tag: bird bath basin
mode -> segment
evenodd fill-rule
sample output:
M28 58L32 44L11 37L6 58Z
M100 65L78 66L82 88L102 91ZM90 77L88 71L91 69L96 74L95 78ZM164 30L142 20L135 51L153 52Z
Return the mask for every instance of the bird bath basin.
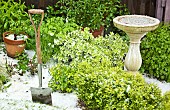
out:
M124 31L130 38L130 44L128 52L125 58L125 68L129 71L134 71L134 72L139 70L141 66L142 62L142 60L140 52L140 41L143 36L146 35L147 32L154 30L159 26L160 21L157 19L152 17L141 15L126 15L122 16L119 16L113 19L113 24L114 22L115 27L119 28L119 29Z

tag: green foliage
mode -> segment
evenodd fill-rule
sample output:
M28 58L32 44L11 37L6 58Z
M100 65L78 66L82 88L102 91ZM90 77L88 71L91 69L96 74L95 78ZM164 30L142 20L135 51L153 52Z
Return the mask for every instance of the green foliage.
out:
M77 77L75 79L77 82L77 87L78 97L84 102L88 109L95 110L112 110L116 109L131 110L153 110L160 109L161 106L162 108L162 103L161 91L155 85L146 83L141 75L137 73L138 74L129 73L125 72L118 68L109 68L101 66L93 66L92 64L85 62L83 62L78 65L76 73Z
M73 68L72 68L67 65L57 64L55 67L51 68L51 74L53 77L49 84L50 87L55 91L57 90L61 92L73 92L76 88L76 82L78 81L74 80L74 76L75 72Z
M69 32L70 32L79 28L75 23L71 22L66 22L63 18L59 17L51 17L53 18L48 18L42 23L41 32L41 41L42 55L42 59L45 64L52 56L54 54L58 53L59 49L55 44L54 46L54 39L61 39L60 37L61 35L64 36Z
M73 67L66 65L58 64L50 70L53 76L53 82L50 83L50 86L55 90L62 90L62 92L69 92L76 91L77 94L80 100L82 100L85 105L86 109L95 110L112 110L116 109L133 110L137 110L135 109L142 110L159 110L163 107L162 103L162 99L161 92L155 85L151 84L147 84L144 80L142 76L138 73L135 74L122 71L120 68L116 67L112 67L111 62L106 59L103 60L99 62L97 59L93 59L91 62L85 61L79 62L81 63L75 64L78 65Z
M26 49L34 49L35 47L35 42L34 38L35 34L33 33L35 33L32 26L30 26L31 24L28 14L25 10L28 8L23 4L25 3L21 3L21 0L18 1L20 2L14 2L14 0L6 0L8 1L1 0L0 3L0 34L1 36L3 32L8 31L12 31L16 34L19 34L20 32L24 32L28 34L30 37L27 42ZM33 20L35 18L34 16ZM31 38L33 37L34 39Z
M28 18L27 14L24 10L26 9L26 7L22 2L21 4L21 0L19 0L18 4L17 2L14 2L14 0L0 0L0 34L1 36L3 32L8 31L9 31L9 28L13 26L16 21L18 26L19 21L21 23L20 21L23 20L27 20ZM15 27L16 29L19 27Z
M28 54L24 52L25 53L23 53L17 57L17 61L18 60L16 68L19 74L22 75L25 73L27 72L25 71L29 71L33 76L37 71L37 63L35 61L36 56L35 58L35 56L31 59L28 58Z
M6 66L5 64L6 68L6 73L10 76L11 76L17 73L17 74L22 75L27 72L30 72L33 76L36 72L37 74L37 64L35 60L36 56L34 54L33 58L29 59L31 58L28 58L28 54L24 52L23 53L17 56L17 60L18 60L17 64L12 64L12 63L7 61L7 58L6 61Z
M90 61L95 58L96 59L102 60L103 59L108 59L113 62L112 63L113 66L117 66L122 67L123 65L123 58L125 51L126 53L127 46L120 37L119 35L111 33L111 34L105 37L94 38L91 33L89 33L88 28L87 29L86 27L84 31L78 30L72 32L66 35L62 35L58 36L58 39L54 39L54 47L58 47L60 51L53 55L56 60L60 63L64 63L65 64L70 65L70 63L74 62L78 63L84 60Z
M112 33L109 35L105 37L94 38L90 32L89 34L88 28L84 28L86 29L84 31L78 30L72 32L67 35L62 35L57 39L54 40L54 47L58 47L59 51L55 54L53 55L55 59L56 59L58 63L55 67L50 70L51 74L53 77L51 81L50 86L54 90L60 90L63 92L72 92L76 87L75 88L76 83L74 77L75 72L74 70L80 62L85 61L93 63L93 65L105 65L105 67L117 66L121 68L123 68L123 58L125 51L126 53L127 46L120 37L119 35L115 35Z
M141 44L141 52L143 60L143 65L142 63L141 71L146 73L150 75L151 76L155 77L160 80L164 80L170 82L170 48L169 49L170 43L170 25L161 25L159 28L152 32L149 32L145 38L143 40Z
M9 74L8 76L7 71L5 67L3 67L2 63L0 66L0 92L2 89L3 85L9 81Z
M35 41L35 32L29 17L27 13L24 14L26 14L25 17L26 15L25 19L21 19L17 21L12 21L10 24L10 29L8 30L15 32L17 34L21 32L26 32L24 33L28 34L29 37L26 41L26 49L29 50L35 50L36 47L35 44L36 46ZM38 25L40 21L41 15L32 15L32 18L36 26L38 26Z
M169 91L165 93L163 97L164 105L164 110L168 110L170 107L170 91Z
M77 77L77 68L79 64L79 62L77 65L77 62L73 62L75 63L72 63L72 65L67 65L59 63L55 66L50 69L50 72L53 77L49 84L50 87L55 91L57 90L61 92L71 92L76 91L78 83L77 85L78 80L76 79ZM94 65L92 66L101 66L102 64L103 68L108 68L112 66L112 62L107 59L104 59L104 57L101 61L101 58L97 59L96 57L95 59L91 59L90 63Z
M34 27L30 25L32 25L28 16L28 14L26 14L27 18L26 16L27 19L21 19L16 21L12 21L10 22L10 26L9 31L11 31L15 33L16 34L22 33L22 32L26 33L29 37L26 41L26 49L31 50L35 49L35 33L33 28Z
M21 32L29 32L31 28L30 27L31 24L27 13L25 13L25 18L23 18L25 19L21 18L16 21L10 21L9 24L10 22L9 27L9 31L13 31L15 34L19 34Z
M18 73L22 75L25 73L26 73L26 72L28 69L28 65L29 61L28 54L24 53L23 53L17 57L17 60L19 60L17 63L17 68L19 72L21 69L21 73Z
M75 23L83 27L88 27L93 30L98 29L102 26L106 25L108 28L110 25L110 23L114 17L119 15L126 14L127 14L127 8L120 3L120 0L82 0L70 0L72 1L64 0L58 0L58 1L55 6L56 10L55 12L53 7L48 7L48 13L50 13L50 15L60 15L66 17L64 18L69 18L69 20L71 20L75 21Z

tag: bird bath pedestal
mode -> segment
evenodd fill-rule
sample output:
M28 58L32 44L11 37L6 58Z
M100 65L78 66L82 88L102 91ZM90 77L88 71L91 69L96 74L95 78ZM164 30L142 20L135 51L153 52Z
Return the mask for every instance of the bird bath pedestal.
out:
M119 16L113 19L114 25L118 28L124 31L130 38L130 44L128 52L125 58L125 67L128 71L132 71L135 72L139 70L141 66L142 62L142 60L140 52L140 41L143 36L146 35L147 32L154 30L157 28L160 22L158 19L147 16L141 15L126 15L124 16Z

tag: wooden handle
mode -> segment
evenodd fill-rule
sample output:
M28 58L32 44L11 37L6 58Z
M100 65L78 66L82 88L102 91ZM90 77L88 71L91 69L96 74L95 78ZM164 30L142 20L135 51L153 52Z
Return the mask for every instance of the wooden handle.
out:
M28 10L28 13L33 14L43 14L44 12L44 10L40 9L32 9Z
M38 63L38 64L42 64L41 48L40 39L40 27L42 23L44 16L44 10L38 9L32 9L28 10L28 11L30 19L30 21L31 21L35 31L36 46L37 57ZM36 29L36 27L31 15L32 14L41 14L42 15L41 20L38 26L38 29Z

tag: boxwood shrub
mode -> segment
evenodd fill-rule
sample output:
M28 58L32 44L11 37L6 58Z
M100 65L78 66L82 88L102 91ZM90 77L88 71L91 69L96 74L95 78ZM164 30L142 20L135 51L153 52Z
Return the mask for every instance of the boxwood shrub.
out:
M149 32L146 36L142 41L141 46L141 53L143 61L142 68L141 66L141 71L146 73L150 76L156 77L156 78L160 80L164 80L170 82L170 48L170 25L161 25L159 28L152 32Z
M70 67L71 66L61 64L57 64L56 66L50 69L50 72L53 77L52 78L49 83L49 85L54 91L58 91L64 93L69 92L67 93L72 92L76 89L76 87L77 82L78 81L74 80L74 76L76 72L75 69Z
M50 69L50 72L53 77L52 78L49 83L49 86L55 91L64 92L62 93L68 92L72 92L77 90L77 82L78 80L76 79L77 77L76 73L77 69L77 65L80 64L75 62L73 63L71 64L73 65L68 65L60 63L59 63ZM101 67L105 68L112 67L112 62L107 59L96 58L90 61L92 65L99 66L104 65ZM90 62L88 61L87 61L85 62Z
M123 110L152 110L161 109L162 105L162 98L160 89L154 85L152 84L147 84L144 80L141 74L138 73L136 74L125 72L118 68L109 68L101 66L103 65L98 66L94 66L88 62L80 62L77 68L75 79L77 81L77 85L78 89L77 90L79 99L81 99L84 103L88 109L93 110Z
M112 67L111 62L110 62L106 59L105 59L100 62L97 62L99 61L95 59L90 62L86 61L79 62L76 67L72 67L67 65L59 64L55 67L52 68L51 71L55 76L53 76L55 83L51 83L51 87L52 87L59 90L66 90L63 92L69 92L74 91L77 93L78 97L81 101L81 103L83 102L85 106L85 109L94 110L112 110L116 109L131 110L159 110L163 109L163 104L164 106L163 100L160 89L156 86L152 84L147 84L144 80L141 74L137 73L136 74L132 73L129 73L124 71L118 67Z

